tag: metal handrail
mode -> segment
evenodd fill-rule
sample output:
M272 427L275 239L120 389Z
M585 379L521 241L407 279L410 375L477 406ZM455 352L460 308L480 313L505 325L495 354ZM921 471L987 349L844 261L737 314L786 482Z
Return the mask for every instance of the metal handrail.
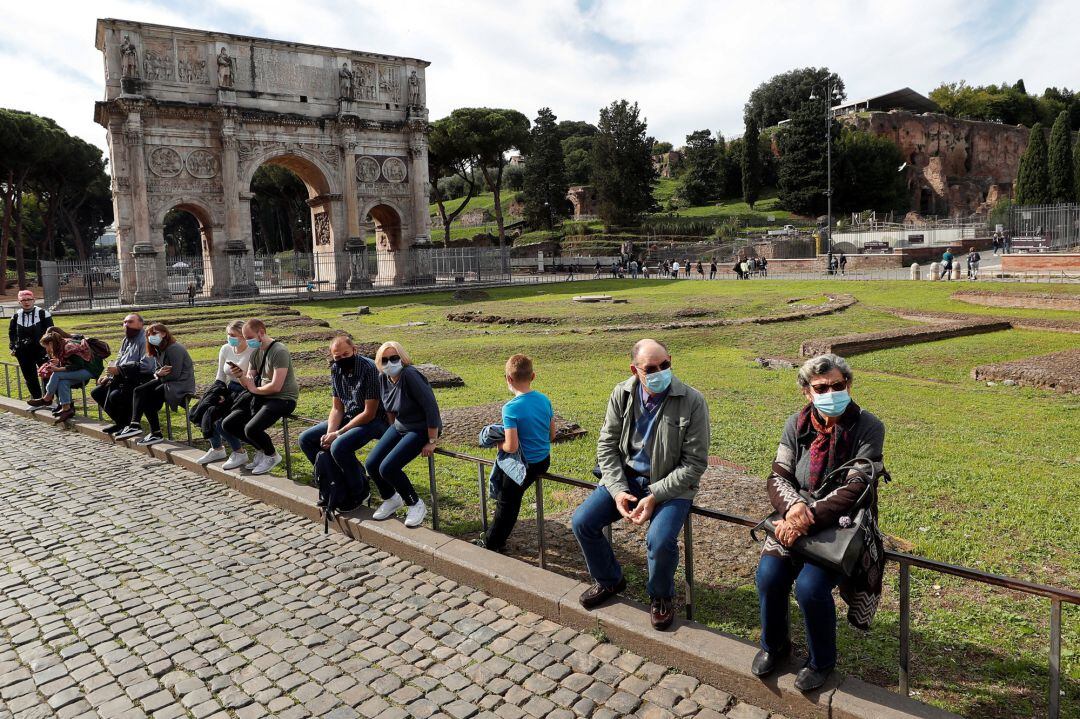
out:
M1060 715L1060 674L1062 630L1062 602L1080 606L1080 592L952 564L886 548L884 557L899 564L900 646L898 690L905 696L910 696L910 626L911 622L910 569L914 567L1048 599L1051 603L1050 624L1048 718L1058 719ZM759 522L751 518L693 504L684 526L684 542L685 612L688 620L693 620L694 588L693 515L753 528ZM434 454L428 458L429 487L432 512L432 528L438 532L440 523L435 465L435 455L476 464L478 489L483 528L487 529L487 494L484 468L494 466L494 460L436 447ZM558 474L547 472L538 476L535 483L535 505L537 517L538 560L541 568L547 568L546 545L544 534L544 518L543 481L547 480L581 489L594 490L598 483ZM314 426L321 421L293 414L282 418L285 469L288 479L293 480L291 443L289 433L290 421ZM10 374L11 363L1 362L5 368L7 395L11 397ZM185 410L184 415L187 431L187 445L193 446L190 418ZM171 413L166 410L166 422L171 440ZM20 399L22 395L20 375L16 373ZM86 415L85 385L83 391L83 411ZM610 526L604 531L610 541Z

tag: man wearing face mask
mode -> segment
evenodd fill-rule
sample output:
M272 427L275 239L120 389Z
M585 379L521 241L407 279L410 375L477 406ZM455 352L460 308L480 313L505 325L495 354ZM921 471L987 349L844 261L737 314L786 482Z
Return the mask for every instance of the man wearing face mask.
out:
M374 362L360 354L352 338L343 335L335 338L330 345L332 363L330 368L332 405L327 420L304 431L299 437L299 446L314 466L319 450L329 451L333 461L341 471L347 490L343 505L336 508L341 511L348 511L363 503L370 493L367 474L356 456L356 452L372 440L380 438L388 428L386 415L381 403L377 368Z
M137 313L131 313L124 318L123 323L125 334L115 360L105 368L105 374L98 380L98 384L91 392L91 396L114 423L104 429L107 433L114 434L131 424L133 394L136 387L153 380L156 368L155 359L147 351L147 344L143 317Z
M623 572L602 529L622 518L638 525L649 523L647 541L649 577L647 587L651 600L651 623L658 631L668 628L674 620L674 577L678 562L678 539L707 464L710 435L708 408L703 395L672 375L672 359L666 347L656 340L642 339L631 350L631 377L616 386L609 400L605 420L599 436L597 454L600 485L573 514L572 526L595 584L579 597L586 609L597 607L626 588Z

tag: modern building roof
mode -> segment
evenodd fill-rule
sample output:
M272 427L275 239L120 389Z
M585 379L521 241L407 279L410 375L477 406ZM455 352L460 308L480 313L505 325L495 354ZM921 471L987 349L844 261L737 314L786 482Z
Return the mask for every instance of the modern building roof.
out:
M909 86L895 91L855 101L847 101L832 108L832 113L836 115L867 110L887 111L896 109L905 110L916 113L933 112L941 112L940 106L929 98L909 88Z

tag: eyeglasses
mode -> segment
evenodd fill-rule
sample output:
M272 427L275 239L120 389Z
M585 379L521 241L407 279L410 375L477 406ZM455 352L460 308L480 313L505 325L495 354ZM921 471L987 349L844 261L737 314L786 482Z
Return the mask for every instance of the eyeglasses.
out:
M670 369L671 365L670 360L666 360L657 365L649 365L638 368L646 374L653 374L659 371Z
M394 355L396 356L384 356L382 359L382 363L383 365L399 363L401 360L400 356Z
M829 384L830 383L811 384L810 386L814 393L819 394L823 394L831 391L836 392L841 391L847 388L847 380L843 380L838 382Z

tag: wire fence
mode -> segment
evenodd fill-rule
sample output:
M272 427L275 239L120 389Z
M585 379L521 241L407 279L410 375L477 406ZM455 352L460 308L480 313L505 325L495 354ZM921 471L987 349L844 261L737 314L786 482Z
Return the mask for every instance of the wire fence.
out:
M886 559L898 564L899 627L898 692L910 696L912 681L911 671L912 637L911 570L918 569L1049 600L1048 719L1060 719L1061 688L1062 604L1080 605L1080 592L938 561L903 552L886 549ZM695 615L695 558L693 529L695 517L753 528L760 520L694 504L683 528L684 597L686 618L692 621ZM440 531L439 496L436 468L436 456L476 466L477 507L485 533L488 525L486 471L494 464L493 460L438 448L427 462L432 530ZM590 491L599 486L594 482L549 472L538 477L534 485L534 499L539 567L546 569L548 565L545 532L544 481ZM291 425L315 426L320 421L291 414L282 420L285 474L289 480L297 481L298 477L293 465L294 452ZM12 374L16 383L18 399L22 399L24 394L18 366L3 361L7 396L12 398ZM102 418L101 408L88 408L85 385L81 393L82 414L89 417L95 412L98 420ZM185 444L195 446L186 402L184 408ZM175 441L170 411L165 407L165 431L169 441ZM328 531L333 517L324 511L324 531ZM604 534L611 540L609 527Z

